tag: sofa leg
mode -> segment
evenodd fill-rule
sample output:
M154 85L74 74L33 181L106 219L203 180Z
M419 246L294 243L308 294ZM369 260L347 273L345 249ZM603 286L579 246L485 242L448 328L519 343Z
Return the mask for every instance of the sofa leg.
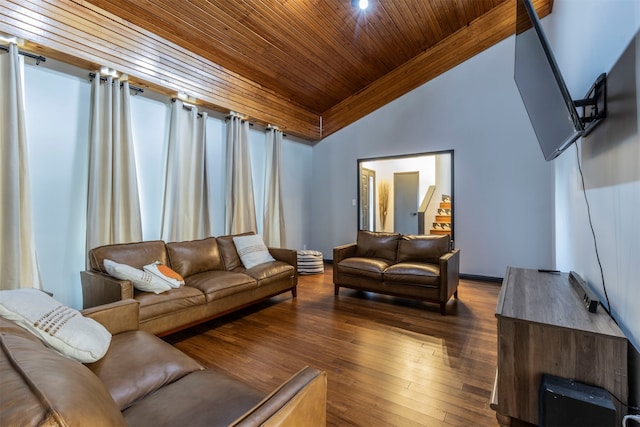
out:
M291 289L292 297L295 298L297 297L297 286L295 286Z
M338 297L339 291L340 286L336 284L334 284L334 295Z
M455 293L453 294L455 299L458 299L458 292L457 290L453 292Z
M441 302L440 305L440 311L442 316L445 316L446 314L446 302Z

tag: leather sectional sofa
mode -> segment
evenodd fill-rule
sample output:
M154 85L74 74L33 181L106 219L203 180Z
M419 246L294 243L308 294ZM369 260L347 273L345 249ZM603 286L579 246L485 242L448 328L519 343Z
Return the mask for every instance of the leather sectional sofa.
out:
M459 280L459 249L450 249L450 236L407 235L396 233L374 232L360 230L356 242L333 248L333 276L335 295L339 294L339 288L343 287L438 303L442 315L446 315L446 304L453 294L456 299Z
M8 426L176 426L228 426L289 425L324 426L326 421L326 373L306 366L269 395L213 369L206 369L196 361L152 334L138 330L139 303L132 299L86 310L82 313L101 323L112 335L108 352L97 362L84 364L63 355L48 347L36 336L9 320L0 317L0 375L3 381L0 396L0 424Z
M234 244L233 236L223 236L191 241L166 243L160 240L135 243L106 245L90 250L89 255L90 269L81 272L83 307L88 308L124 299L133 298L140 302L140 329L161 336L231 312L289 290L295 298L298 277L297 266L297 251L278 248L269 248L269 252L275 260L246 269L243 265ZM185 286L158 294L136 290L131 281L118 279L107 274L104 264L105 259L140 269L149 264L159 262L171 268L184 278Z

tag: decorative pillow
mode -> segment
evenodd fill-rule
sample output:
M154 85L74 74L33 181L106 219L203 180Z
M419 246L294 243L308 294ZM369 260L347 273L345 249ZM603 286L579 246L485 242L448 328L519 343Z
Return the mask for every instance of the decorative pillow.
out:
M171 288L179 288L185 284L184 278L179 274L167 266L163 264L158 261L154 263L143 266L143 270L166 282Z
M245 268L249 269L257 265L276 260L272 257L263 241L261 235L255 234L256 235L239 236L233 237L233 241L239 256Z
M0 291L0 316L12 321L40 338L50 347L71 358L83 363L95 362L104 356L108 349L111 341L111 334L99 323L92 319L83 317L80 312L64 305L40 290L29 288L21 289Z
M171 287L168 283L148 272L129 266L129 265L117 263L108 259L103 260L103 264L107 273L121 280L130 280L135 288L142 291L151 292L158 294L169 290Z

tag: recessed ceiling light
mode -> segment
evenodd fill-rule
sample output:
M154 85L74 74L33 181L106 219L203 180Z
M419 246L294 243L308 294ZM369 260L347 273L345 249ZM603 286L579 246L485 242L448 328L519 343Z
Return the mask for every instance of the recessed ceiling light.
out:
M353 7L357 7L361 10L366 10L369 5L369 1L367 0L352 0L351 2Z

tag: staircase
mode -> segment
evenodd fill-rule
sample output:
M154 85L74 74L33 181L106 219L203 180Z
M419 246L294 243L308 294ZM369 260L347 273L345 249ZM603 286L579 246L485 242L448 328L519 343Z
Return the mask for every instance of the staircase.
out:
M435 216L435 222L432 223L432 227L430 230L430 235L451 235L451 197L447 195L442 195L441 200L439 207Z

